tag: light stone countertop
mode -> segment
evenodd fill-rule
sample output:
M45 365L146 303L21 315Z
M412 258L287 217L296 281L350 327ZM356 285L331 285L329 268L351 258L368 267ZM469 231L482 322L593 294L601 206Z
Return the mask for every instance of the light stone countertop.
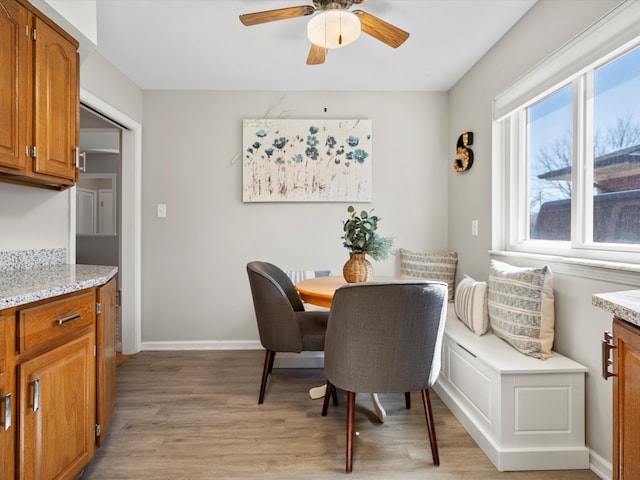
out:
M602 309L627 322L640 327L640 290L628 290L624 291L596 294L592 295L592 304Z
M0 273L0 310L6 309L84 289L105 284L118 273L117 267L109 266L60 264L35 268L22 269Z

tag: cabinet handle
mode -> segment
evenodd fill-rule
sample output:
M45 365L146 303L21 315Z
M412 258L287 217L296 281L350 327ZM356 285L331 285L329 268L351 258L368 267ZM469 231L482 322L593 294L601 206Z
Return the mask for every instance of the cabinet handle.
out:
M5 431L9 430L12 426L12 396L9 392L4 398L4 429Z
M611 356L611 351L617 348L613 343L613 335L608 331L604 331L604 337L601 344L602 348L602 375L605 380L611 377L617 376L617 374L609 371L609 367L613 364L613 360Z
M34 412L38 411L40 407L39 402L40 404L40 379L38 378L34 380L33 385L34 391L33 408L33 412Z
M80 152L80 148L79 147L75 147L76 157L76 167L78 167L80 171L85 172L86 170L86 152ZM82 164L80 164L80 158L82 158Z
M63 324L81 317L79 316L82 316L78 313L76 313L58 320L57 321L58 325L63 325Z

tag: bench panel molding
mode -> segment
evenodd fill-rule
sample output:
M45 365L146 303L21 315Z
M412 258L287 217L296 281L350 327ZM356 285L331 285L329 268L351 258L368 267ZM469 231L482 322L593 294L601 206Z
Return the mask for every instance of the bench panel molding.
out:
M499 471L532 470L589 469L589 453L585 443L585 397L584 380L586 367L555 352L550 359L540 360L525 356L491 333L478 337L458 320L453 309L449 308L443 343L442 371L433 389L461 423Z

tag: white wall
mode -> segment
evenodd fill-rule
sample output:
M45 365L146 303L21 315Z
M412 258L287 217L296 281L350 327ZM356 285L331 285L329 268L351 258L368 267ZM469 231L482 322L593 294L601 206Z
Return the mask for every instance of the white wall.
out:
M449 247L459 253L459 273L466 273L479 279L487 279L491 245L491 189L499 187L491 184L491 138L492 100L496 95L619 3L619 0L540 0L449 92L449 145L453 147L460 133L470 130L474 132L474 145L475 163L470 171L461 174L449 169ZM615 282L598 280L603 272L572 268L554 263L555 277L556 313L557 317L555 349L587 366L590 370L586 380L587 398L587 443L592 451L592 463L594 470L610 478L612 446L611 417L611 382L604 381L600 375L600 341L603 331L611 328L611 317L591 305L591 294L601 292L638 288L639 279L635 281L628 275ZM503 261L525 265L537 263L529 260L503 257ZM479 219L479 236L471 237L471 219Z
M291 118L365 118L373 120L373 202L358 207L375 210L382 218L379 229L383 235L396 235L396 245L415 249L444 250L447 245L446 171L452 151L445 145L447 124L447 98L445 93L327 93L328 114L323 112L325 93L241 92L185 92L145 91L144 99L142 214L143 224L143 318L142 331L143 347L152 348L163 342L195 341L214 345L225 341L243 345L258 339L245 266L251 260L271 261L284 269L331 268L340 271L348 255L340 240L348 203L241 203L241 159L231 165L232 158L241 149L242 118L262 118L269 110L274 118L286 110ZM397 274L395 257L385 262L373 263L376 274ZM156 212L157 203L167 204L167 218L157 218Z

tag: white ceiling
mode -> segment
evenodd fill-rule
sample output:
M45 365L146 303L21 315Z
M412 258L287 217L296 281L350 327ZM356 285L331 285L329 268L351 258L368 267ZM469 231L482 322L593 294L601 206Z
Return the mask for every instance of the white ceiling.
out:
M421 91L446 91L526 13L536 0L371 0L357 7L411 33L404 45L394 49L365 34L354 44L330 52L325 65L309 66L305 64L310 44L306 37L306 25L311 16L246 27L239 22L239 14L286 7L312 4L312 0L97 0L97 50L142 89L261 90Z

